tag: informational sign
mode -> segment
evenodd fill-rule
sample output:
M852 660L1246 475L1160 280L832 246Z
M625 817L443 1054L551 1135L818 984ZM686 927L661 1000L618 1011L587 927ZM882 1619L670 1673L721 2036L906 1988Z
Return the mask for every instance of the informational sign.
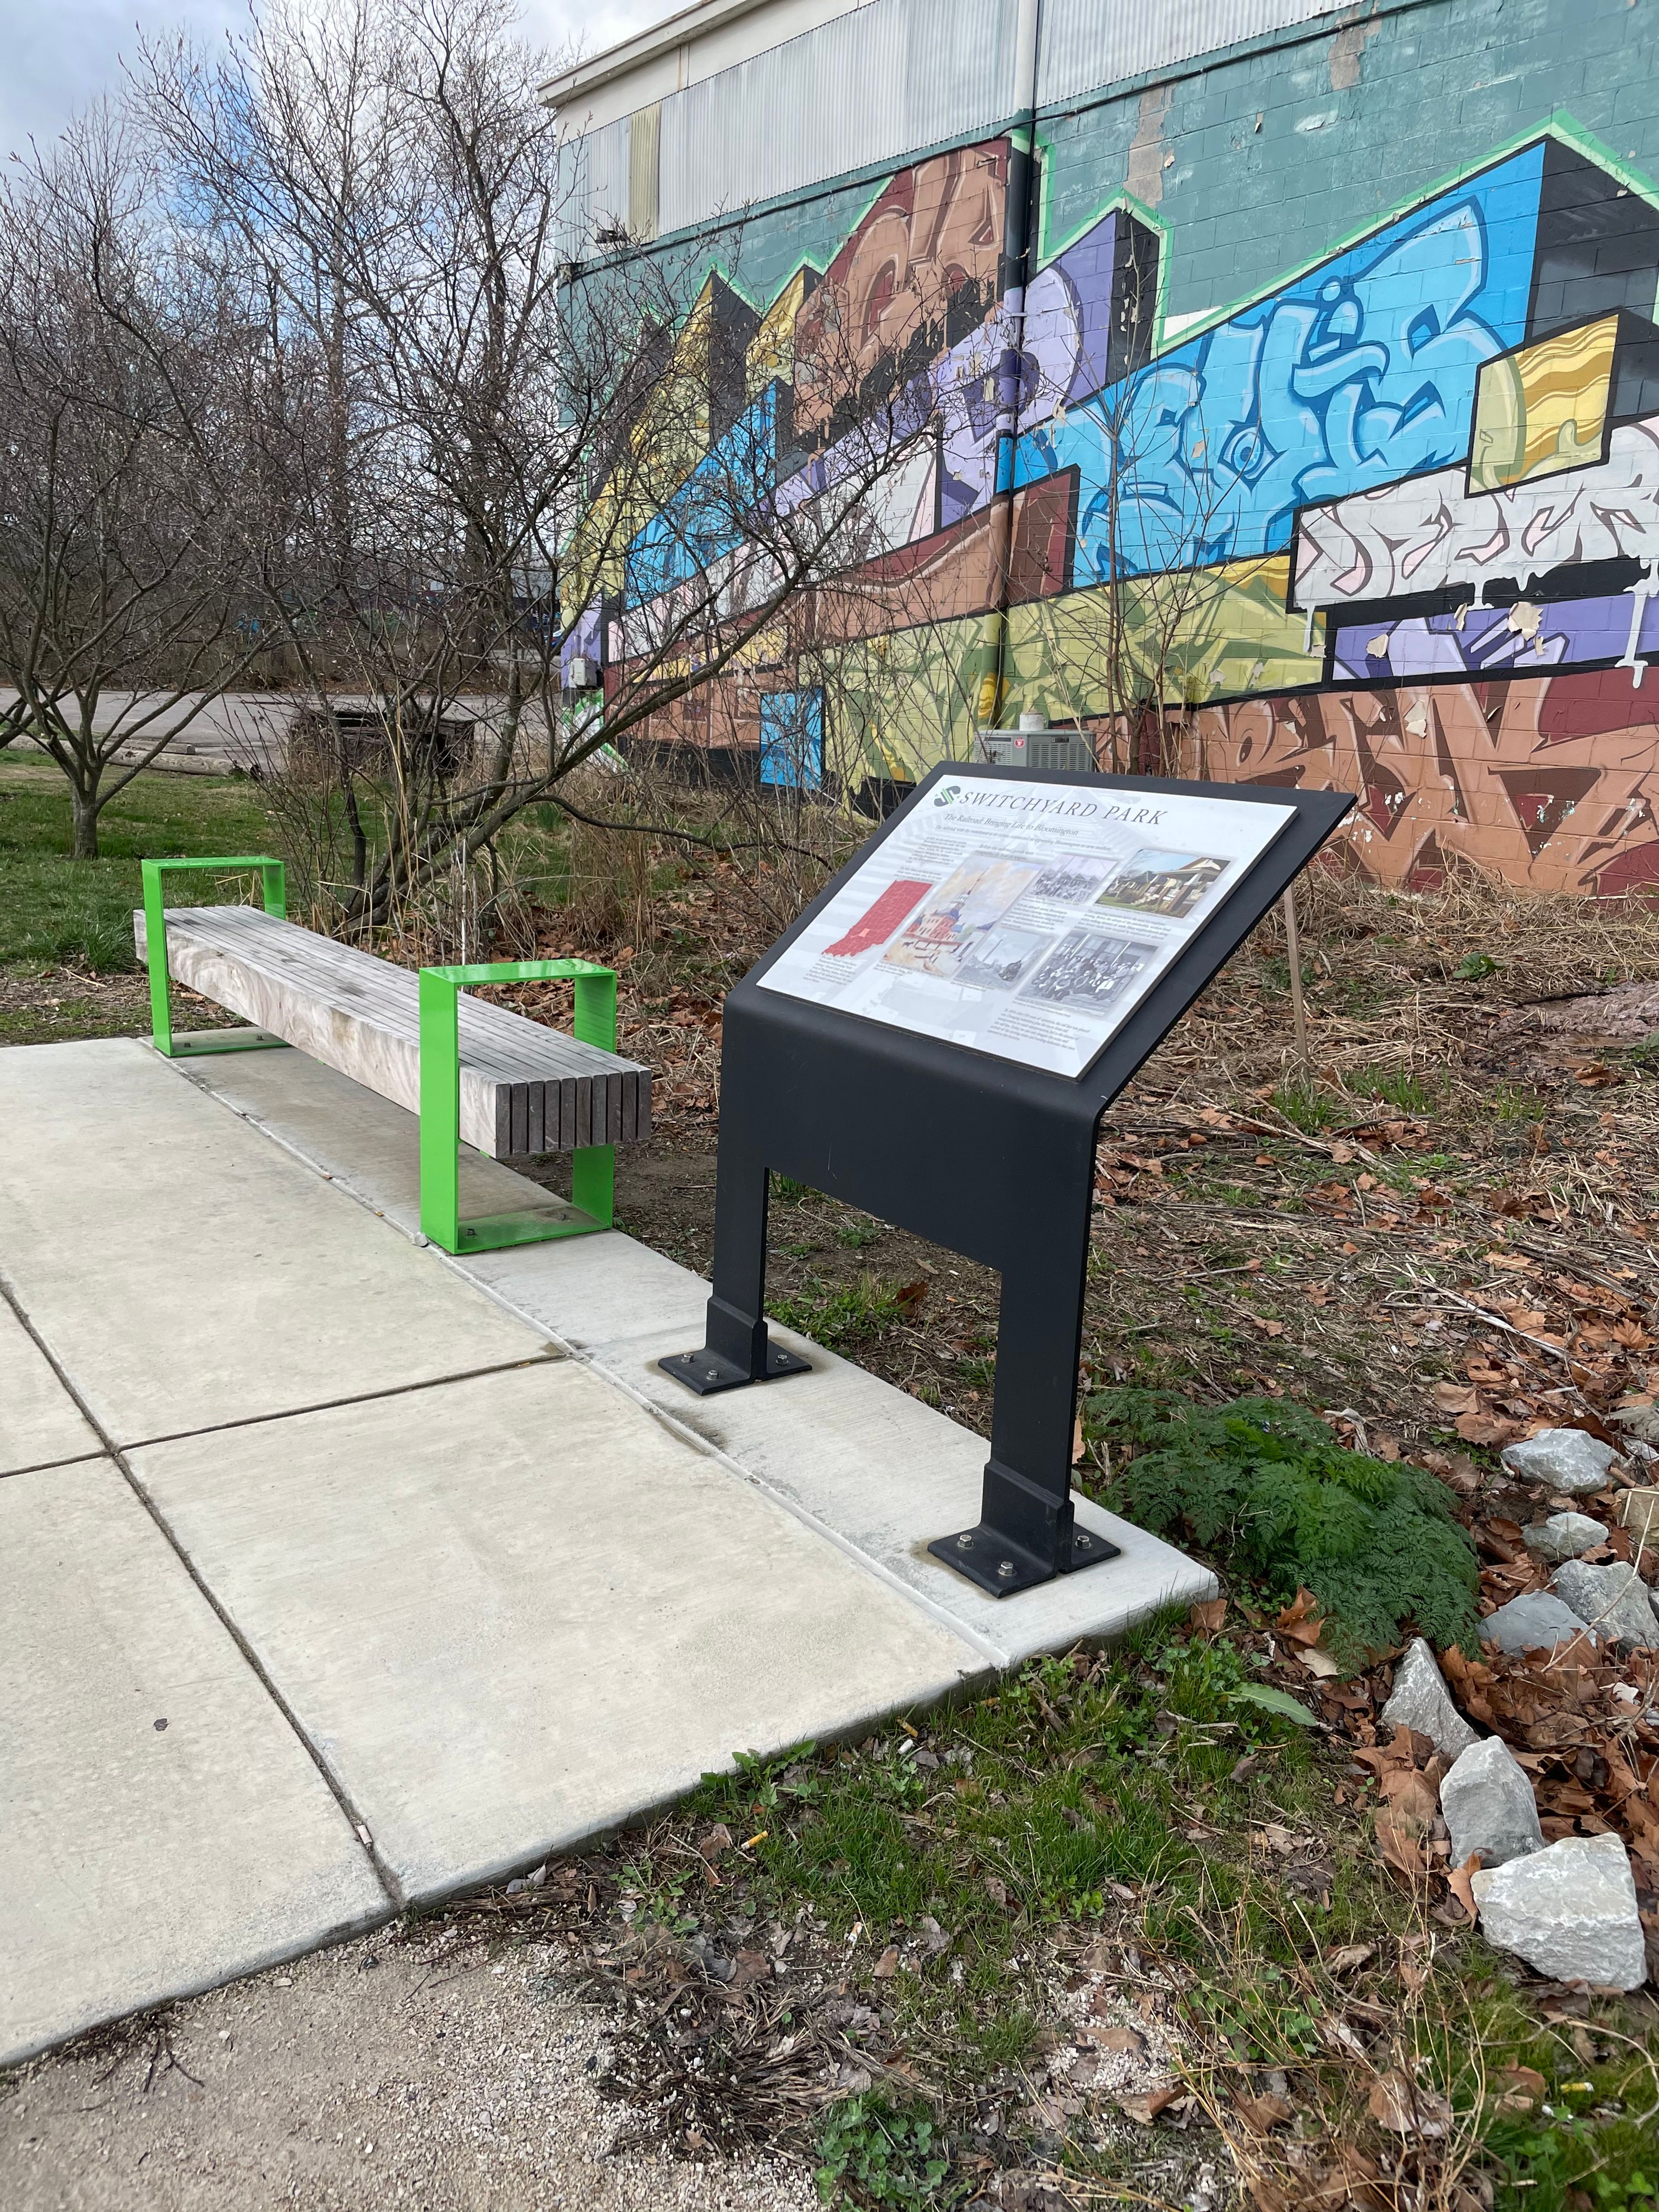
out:
M1139 792L986 775L942 778L896 825L758 981L761 988L1065 1076L1085 1071L1169 966L1296 816L1294 806L1168 792Z

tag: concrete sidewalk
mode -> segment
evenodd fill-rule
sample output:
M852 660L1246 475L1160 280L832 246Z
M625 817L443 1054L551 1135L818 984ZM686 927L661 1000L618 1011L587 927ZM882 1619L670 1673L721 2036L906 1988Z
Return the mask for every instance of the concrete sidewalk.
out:
M1207 1572L1091 1506L1081 1517L1124 1547L1124 1559L998 1605L925 1553L931 1536L975 1517L983 1441L803 1340L811 1376L706 1402L677 1390L654 1361L699 1340L706 1284L618 1233L453 1261L418 1237L415 1121L295 1052L168 1063L134 1040L0 1051L0 1553L9 1569L0 1623L0 1894L6 1898L0 2061L15 2060L111 2017L297 1954L420 1901L512 1872L667 1802L737 1754L858 1729L1014 1662L1210 1593ZM543 1194L492 1162L465 1163L464 1208L490 1211Z

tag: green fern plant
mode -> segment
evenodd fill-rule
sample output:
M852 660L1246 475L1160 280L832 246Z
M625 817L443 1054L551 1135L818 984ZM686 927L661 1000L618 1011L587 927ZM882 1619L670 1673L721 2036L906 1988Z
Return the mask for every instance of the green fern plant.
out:
M1090 1425L1137 1448L1120 1466L1107 1501L1154 1534L1177 1532L1219 1556L1270 1596L1288 1601L1302 1585L1312 1593L1328 1625L1326 1644L1340 1663L1351 1668L1400 1643L1409 1623L1441 1649L1457 1643L1475 1650L1479 1562L1443 1487L1429 1474L1406 1462L1389 1463L1342 1448L1322 1419L1300 1407L1267 1398L1243 1398L1217 1408L1194 1404L1173 1393L1120 1388L1089 1399Z

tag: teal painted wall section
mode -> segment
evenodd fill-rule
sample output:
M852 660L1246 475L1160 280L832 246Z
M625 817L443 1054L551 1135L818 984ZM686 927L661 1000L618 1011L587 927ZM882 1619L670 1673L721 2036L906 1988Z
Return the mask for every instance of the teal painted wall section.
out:
M1227 307L1329 252L1332 243L1375 223L1383 211L1421 195L1565 111L1615 157L1652 177L1659 174L1659 5L1646 0L1449 0L1369 16L1208 67L1198 73L1046 117L1048 220L1054 237L1067 236L1115 192L1132 191L1166 223L1166 312L1179 317Z

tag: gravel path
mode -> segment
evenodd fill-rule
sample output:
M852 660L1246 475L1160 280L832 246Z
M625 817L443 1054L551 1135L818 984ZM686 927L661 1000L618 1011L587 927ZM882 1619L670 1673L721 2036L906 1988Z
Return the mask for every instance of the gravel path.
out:
M807 2212L817 2202L807 2173L782 2163L688 2165L609 2152L624 2114L593 2089L605 2045L603 2022L557 1990L546 1950L493 1962L481 1948L450 1938L410 1942L388 1930L174 2007L165 2035L141 2033L119 2056L115 2043L38 2061L0 2082L0 2195L11 2212L260 2212L266 2207L364 2212L406 2204L427 2212Z

